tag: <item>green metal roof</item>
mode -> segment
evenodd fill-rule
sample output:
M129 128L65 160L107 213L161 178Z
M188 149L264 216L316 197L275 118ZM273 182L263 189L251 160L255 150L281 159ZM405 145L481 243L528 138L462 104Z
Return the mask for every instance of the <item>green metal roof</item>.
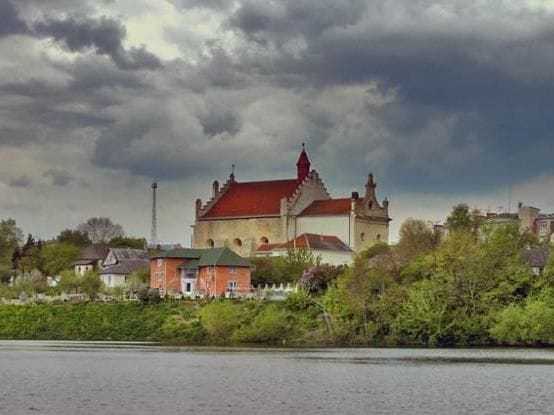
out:
M198 266L226 266L247 267L251 266L250 262L246 259L240 256L228 248L223 247L221 248L212 248L203 250L202 254L198 262Z
M200 249L184 248L179 248L168 251L162 251L149 257L152 259L161 258L175 258L194 259L198 259L202 254L204 250Z
M246 259L240 256L228 248L224 247L219 248L199 249L184 248L180 248L169 251L163 251L151 256L150 259L165 258L177 258L188 259L178 268L194 268L200 266L224 266L247 267L251 266L250 262Z

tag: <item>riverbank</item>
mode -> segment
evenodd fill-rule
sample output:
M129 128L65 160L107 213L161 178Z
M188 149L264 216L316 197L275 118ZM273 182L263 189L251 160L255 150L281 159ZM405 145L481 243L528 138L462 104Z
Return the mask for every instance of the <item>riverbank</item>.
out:
M242 302L228 300L206 301L169 301L153 304L144 304L136 302L60 304L0 305L0 340L65 340L88 341L143 341L191 345L259 345L297 347L366 346L398 346L429 347L426 343L407 342L400 338L374 335L366 338L339 330L332 316L325 317L320 307L310 302L307 296L298 295L281 302L246 301ZM486 342L474 343L469 346L498 346L503 344L490 338ZM548 346L546 342L511 344L511 345ZM465 342L446 346L468 346Z
M142 304L137 302L58 304L0 305L0 339L11 340L148 341L200 345L259 344L297 346L326 346L334 343L319 310L311 306L298 307L293 301L274 303L255 301L235 302L225 301L202 302L198 301L178 301L153 304Z

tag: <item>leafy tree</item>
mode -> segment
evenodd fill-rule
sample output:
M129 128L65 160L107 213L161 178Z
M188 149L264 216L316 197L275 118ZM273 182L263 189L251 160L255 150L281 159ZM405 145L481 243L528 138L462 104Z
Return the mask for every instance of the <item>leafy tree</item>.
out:
M79 231L87 235L93 244L101 243L106 243L115 238L122 237L124 236L123 228L118 224L114 224L108 217L94 217L89 219L84 223L78 226L78 231Z
M211 340L217 343L226 343L230 340L233 333L240 325L240 309L229 302L225 301L226 302L212 302L203 307L200 312L200 317L201 323Z
M420 255L431 251L438 246L439 236L428 224L421 220L409 218L401 225L399 234L400 238L396 248L398 255L406 262Z
M21 249L18 256L17 267L20 271L25 272L29 272L33 270L38 270L42 271L41 253L42 243L39 239L38 243L31 234L28 234L27 240Z
M79 292L80 288L80 276L73 271L61 271L60 279L57 286L60 291L70 294L75 294Z
M61 244L67 244L72 245L83 248L91 244L92 242L88 237L87 233L79 231L80 230L64 229L56 238L57 242Z
M302 274L298 282L299 285L305 289L311 294L317 294L326 290L329 284L337 278L342 272L344 268L343 266L335 266L324 264L319 266L306 269Z
M79 247L75 245L66 243L58 243L56 244L49 244L44 246L40 253L42 265L45 273L49 276L55 276L64 270L68 270L79 255L80 251Z
M308 268L320 265L322 258L314 254L311 250L303 248L298 249L289 249L286 256L259 258L251 258L251 261L255 268L251 275L253 285L268 284L275 284L295 282L301 277L303 271Z
M34 269L26 272L21 272L17 274L15 281L15 287L18 292L28 294L33 294L43 292L45 292L48 288L46 279L39 270Z
M23 237L21 229L17 227L15 220L10 219L0 221L0 281L6 282L11 278L13 267L13 260L16 256L19 245Z
M471 232L476 236L479 228L483 223L483 219L479 210L470 211L469 206L463 202L454 207L446 222L450 230L454 232L459 231L466 231Z
M79 282L81 291L85 294L91 299L96 299L103 285L102 281L97 273L92 271L88 271L81 277Z
M144 249L146 242L146 238L131 237L127 237L121 236L119 237L113 238L109 241L109 245L114 248L125 248L140 249Z

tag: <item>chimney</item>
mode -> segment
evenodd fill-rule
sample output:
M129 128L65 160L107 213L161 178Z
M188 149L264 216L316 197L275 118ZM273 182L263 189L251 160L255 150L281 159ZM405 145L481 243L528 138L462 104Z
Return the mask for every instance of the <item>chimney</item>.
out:
M351 197L351 199L356 200L360 199L359 198L359 193L357 192L352 192Z
M217 180L213 181L212 196L214 199L218 196L219 192L219 184Z
M195 204L195 213L197 218L199 217L202 205L202 203L201 199L196 199Z

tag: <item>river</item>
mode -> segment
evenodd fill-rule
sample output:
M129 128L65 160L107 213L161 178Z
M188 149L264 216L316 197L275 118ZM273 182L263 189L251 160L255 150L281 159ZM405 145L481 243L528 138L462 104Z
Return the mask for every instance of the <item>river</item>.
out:
M0 414L97 414L303 414L554 414L554 350L502 349L297 349L209 348L176 347L131 343L0 341Z

